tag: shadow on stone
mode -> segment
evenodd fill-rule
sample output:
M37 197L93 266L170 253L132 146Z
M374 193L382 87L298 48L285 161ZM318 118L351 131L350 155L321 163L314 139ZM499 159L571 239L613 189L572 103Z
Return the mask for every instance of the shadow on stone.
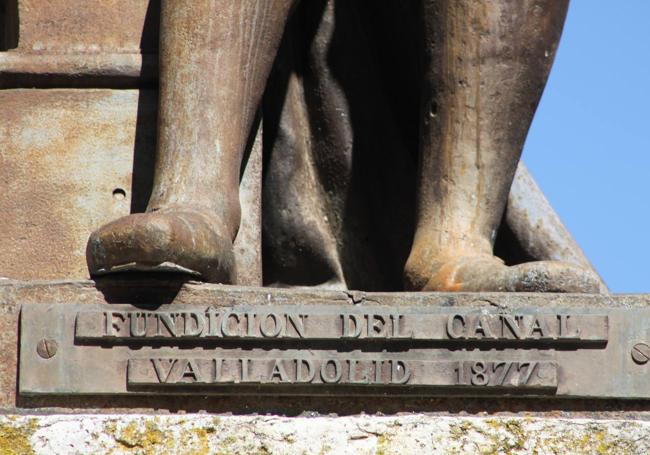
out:
M159 395L148 397L87 396L83 397L61 396L40 397L18 396L17 406L27 408L64 408L69 412L75 409L109 409L113 412L153 411L165 413L182 411L191 412L230 413L234 415L275 414L286 416L352 415L365 414L393 415L406 412L423 412L447 415L471 415L506 412L510 413L525 412L537 415L573 412L591 418L595 413L604 412L628 416L650 410L650 403L642 400L566 400L547 397L541 398L487 397L479 398L457 397L428 398L390 397L359 398L349 397L266 397L262 400L257 396L188 396L166 397Z
M94 278L96 289L101 292L108 303L130 304L136 307L144 307L148 309L155 309L161 305L173 303L183 285L193 279L190 275L175 273L159 273L126 272L118 273L107 276Z

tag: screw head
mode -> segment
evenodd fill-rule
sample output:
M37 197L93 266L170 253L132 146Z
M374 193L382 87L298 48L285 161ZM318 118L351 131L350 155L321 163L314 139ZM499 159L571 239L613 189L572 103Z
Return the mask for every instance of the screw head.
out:
M49 339L42 339L37 343L36 350L39 356L44 359L48 359L53 357L56 353L58 349L58 344L55 340Z
M648 344L641 342L642 343L637 343L632 347L631 354L632 358L636 364L644 364L650 361L650 347Z

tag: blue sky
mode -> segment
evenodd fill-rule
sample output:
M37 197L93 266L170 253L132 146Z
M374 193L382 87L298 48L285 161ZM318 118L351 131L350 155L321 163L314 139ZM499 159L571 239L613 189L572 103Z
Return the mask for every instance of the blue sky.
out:
M650 62L650 0L572 0L556 60L524 149L523 159L556 210L596 268L614 292L650 292L650 239L650 171Z

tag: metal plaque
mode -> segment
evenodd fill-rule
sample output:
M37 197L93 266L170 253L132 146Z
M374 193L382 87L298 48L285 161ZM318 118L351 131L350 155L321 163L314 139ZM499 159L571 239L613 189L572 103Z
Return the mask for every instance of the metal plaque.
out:
M475 396L488 394L620 398L650 398L650 359L646 343L650 329L650 310L597 307L536 308L462 307L411 304L407 305L345 304L330 302L287 305L249 305L241 303L218 302L202 305L165 305L155 308L118 304L23 304L21 322L19 393L26 395L53 394L202 394L347 395L380 394L429 396L454 394Z

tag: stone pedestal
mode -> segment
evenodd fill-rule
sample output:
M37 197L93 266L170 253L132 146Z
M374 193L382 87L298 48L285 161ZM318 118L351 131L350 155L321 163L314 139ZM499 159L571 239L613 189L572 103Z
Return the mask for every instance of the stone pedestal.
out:
M0 453L56 453L62 455L82 453L145 454L164 453L189 454L301 454L317 455L350 453L374 455L381 454L441 454L459 453L512 454L620 454L647 453L650 449L650 422L644 420L514 416L471 417L416 413L399 416L300 416L292 417L270 416L245 416L193 414L177 415L127 414L88 414L8 415L0 417Z

